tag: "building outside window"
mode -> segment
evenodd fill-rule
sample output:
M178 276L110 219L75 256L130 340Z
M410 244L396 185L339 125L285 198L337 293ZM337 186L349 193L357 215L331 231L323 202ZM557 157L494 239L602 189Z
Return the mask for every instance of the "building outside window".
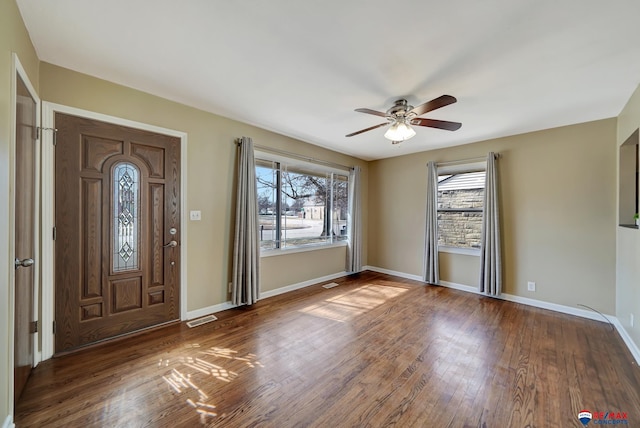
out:
M256 172L261 251L298 248L310 246L329 245L347 239L348 185L348 172L313 163L260 152L256 152Z

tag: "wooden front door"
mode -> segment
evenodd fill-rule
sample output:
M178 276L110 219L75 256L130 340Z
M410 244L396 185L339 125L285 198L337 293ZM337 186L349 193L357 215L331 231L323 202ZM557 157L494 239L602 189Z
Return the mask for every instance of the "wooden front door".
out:
M180 269L180 142L179 138L68 115L56 113L57 142L55 152L55 225L56 229L55 252L55 306L56 316L55 349L57 353L179 319Z
M15 285L14 366L14 396L17 401L30 374L33 363L33 335L35 331L33 322L34 288L35 230L35 194L36 124L37 101L33 98L21 77L17 73L16 80L16 150L15 201Z

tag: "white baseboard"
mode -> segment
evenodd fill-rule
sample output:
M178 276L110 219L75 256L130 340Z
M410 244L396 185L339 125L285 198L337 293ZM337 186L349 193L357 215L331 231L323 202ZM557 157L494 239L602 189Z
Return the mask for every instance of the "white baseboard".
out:
M504 293L496 298L508 301L576 316L598 321L604 321L602 315L592 311L538 300L509 294ZM604 316L616 329L638 364L640 365L640 350L638 346L629 335L616 316L604 314ZM422 281L421 277L414 275L366 265L365 269L409 279ZM476 294L483 295L476 287L459 284L440 280L439 285L446 287Z
M349 272L341 272L301 282L278 288L277 289L264 292L261 292L261 299L276 296L287 292L292 291L303 288L323 282L332 280L349 275Z
M8 415L5 420L2 426L2 428L15 428L15 426L12 421L12 415Z
M589 310L572 307L543 301L519 296L507 294L503 293L499 298L513 302L550 310L571 315L603 322L608 322L613 323L612 319L616 319L615 315L602 314ZM606 319L602 319L604 315Z
M552 303L520 296L503 293L499 296L488 296L503 300L558 312L598 321L610 321L613 325L613 319L617 318L612 315L604 314L605 319L599 313L588 310ZM485 295L475 287L440 280L439 285L446 287L481 295Z
M441 280L439 283L440 285L445 287L459 290L476 294L481 294L477 288L472 286L464 285L456 283Z
M391 270L377 267L373 266L364 266L362 270L369 270L374 272L383 273L404 278L413 280L422 281L422 277L419 275L415 275Z
M339 273L333 274L297 283L260 293L260 299L268 298L291 291L317 284L321 282L329 281L335 279L348 275L348 272L341 272ZM232 304L230 300L223 303L187 312L187 320L198 318L237 307L237 305Z
M188 311L186 320L190 320L194 319L213 314L219 312L237 307L229 301L223 303L199 309L192 311Z
M630 336L622 324L616 317L612 322L633 356L638 364L640 366L640 349Z

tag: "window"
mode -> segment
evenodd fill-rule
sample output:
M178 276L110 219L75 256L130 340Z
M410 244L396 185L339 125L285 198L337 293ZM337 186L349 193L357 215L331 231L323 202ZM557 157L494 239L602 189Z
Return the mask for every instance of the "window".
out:
M481 247L481 237L485 180L486 171L451 171L444 168L439 170L438 185L438 244L439 250L456 249L471 250L472 254Z
M326 245L347 239L348 185L348 172L308 162L272 155L256 151L256 171L260 242L262 250L289 249L317 245Z
M113 170L113 229L113 261L112 268L114 272L120 272L138 269L138 253L139 231L138 225L139 185L139 172L134 164L123 162L116 164Z

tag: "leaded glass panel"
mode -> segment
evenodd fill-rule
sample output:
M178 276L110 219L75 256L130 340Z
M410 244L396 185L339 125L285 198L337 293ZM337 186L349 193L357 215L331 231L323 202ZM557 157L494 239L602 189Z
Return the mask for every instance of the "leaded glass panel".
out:
M130 163L125 162L116 164L113 173L113 198L114 202L113 229L113 272L119 272L138 269L139 237L139 171L136 166Z

